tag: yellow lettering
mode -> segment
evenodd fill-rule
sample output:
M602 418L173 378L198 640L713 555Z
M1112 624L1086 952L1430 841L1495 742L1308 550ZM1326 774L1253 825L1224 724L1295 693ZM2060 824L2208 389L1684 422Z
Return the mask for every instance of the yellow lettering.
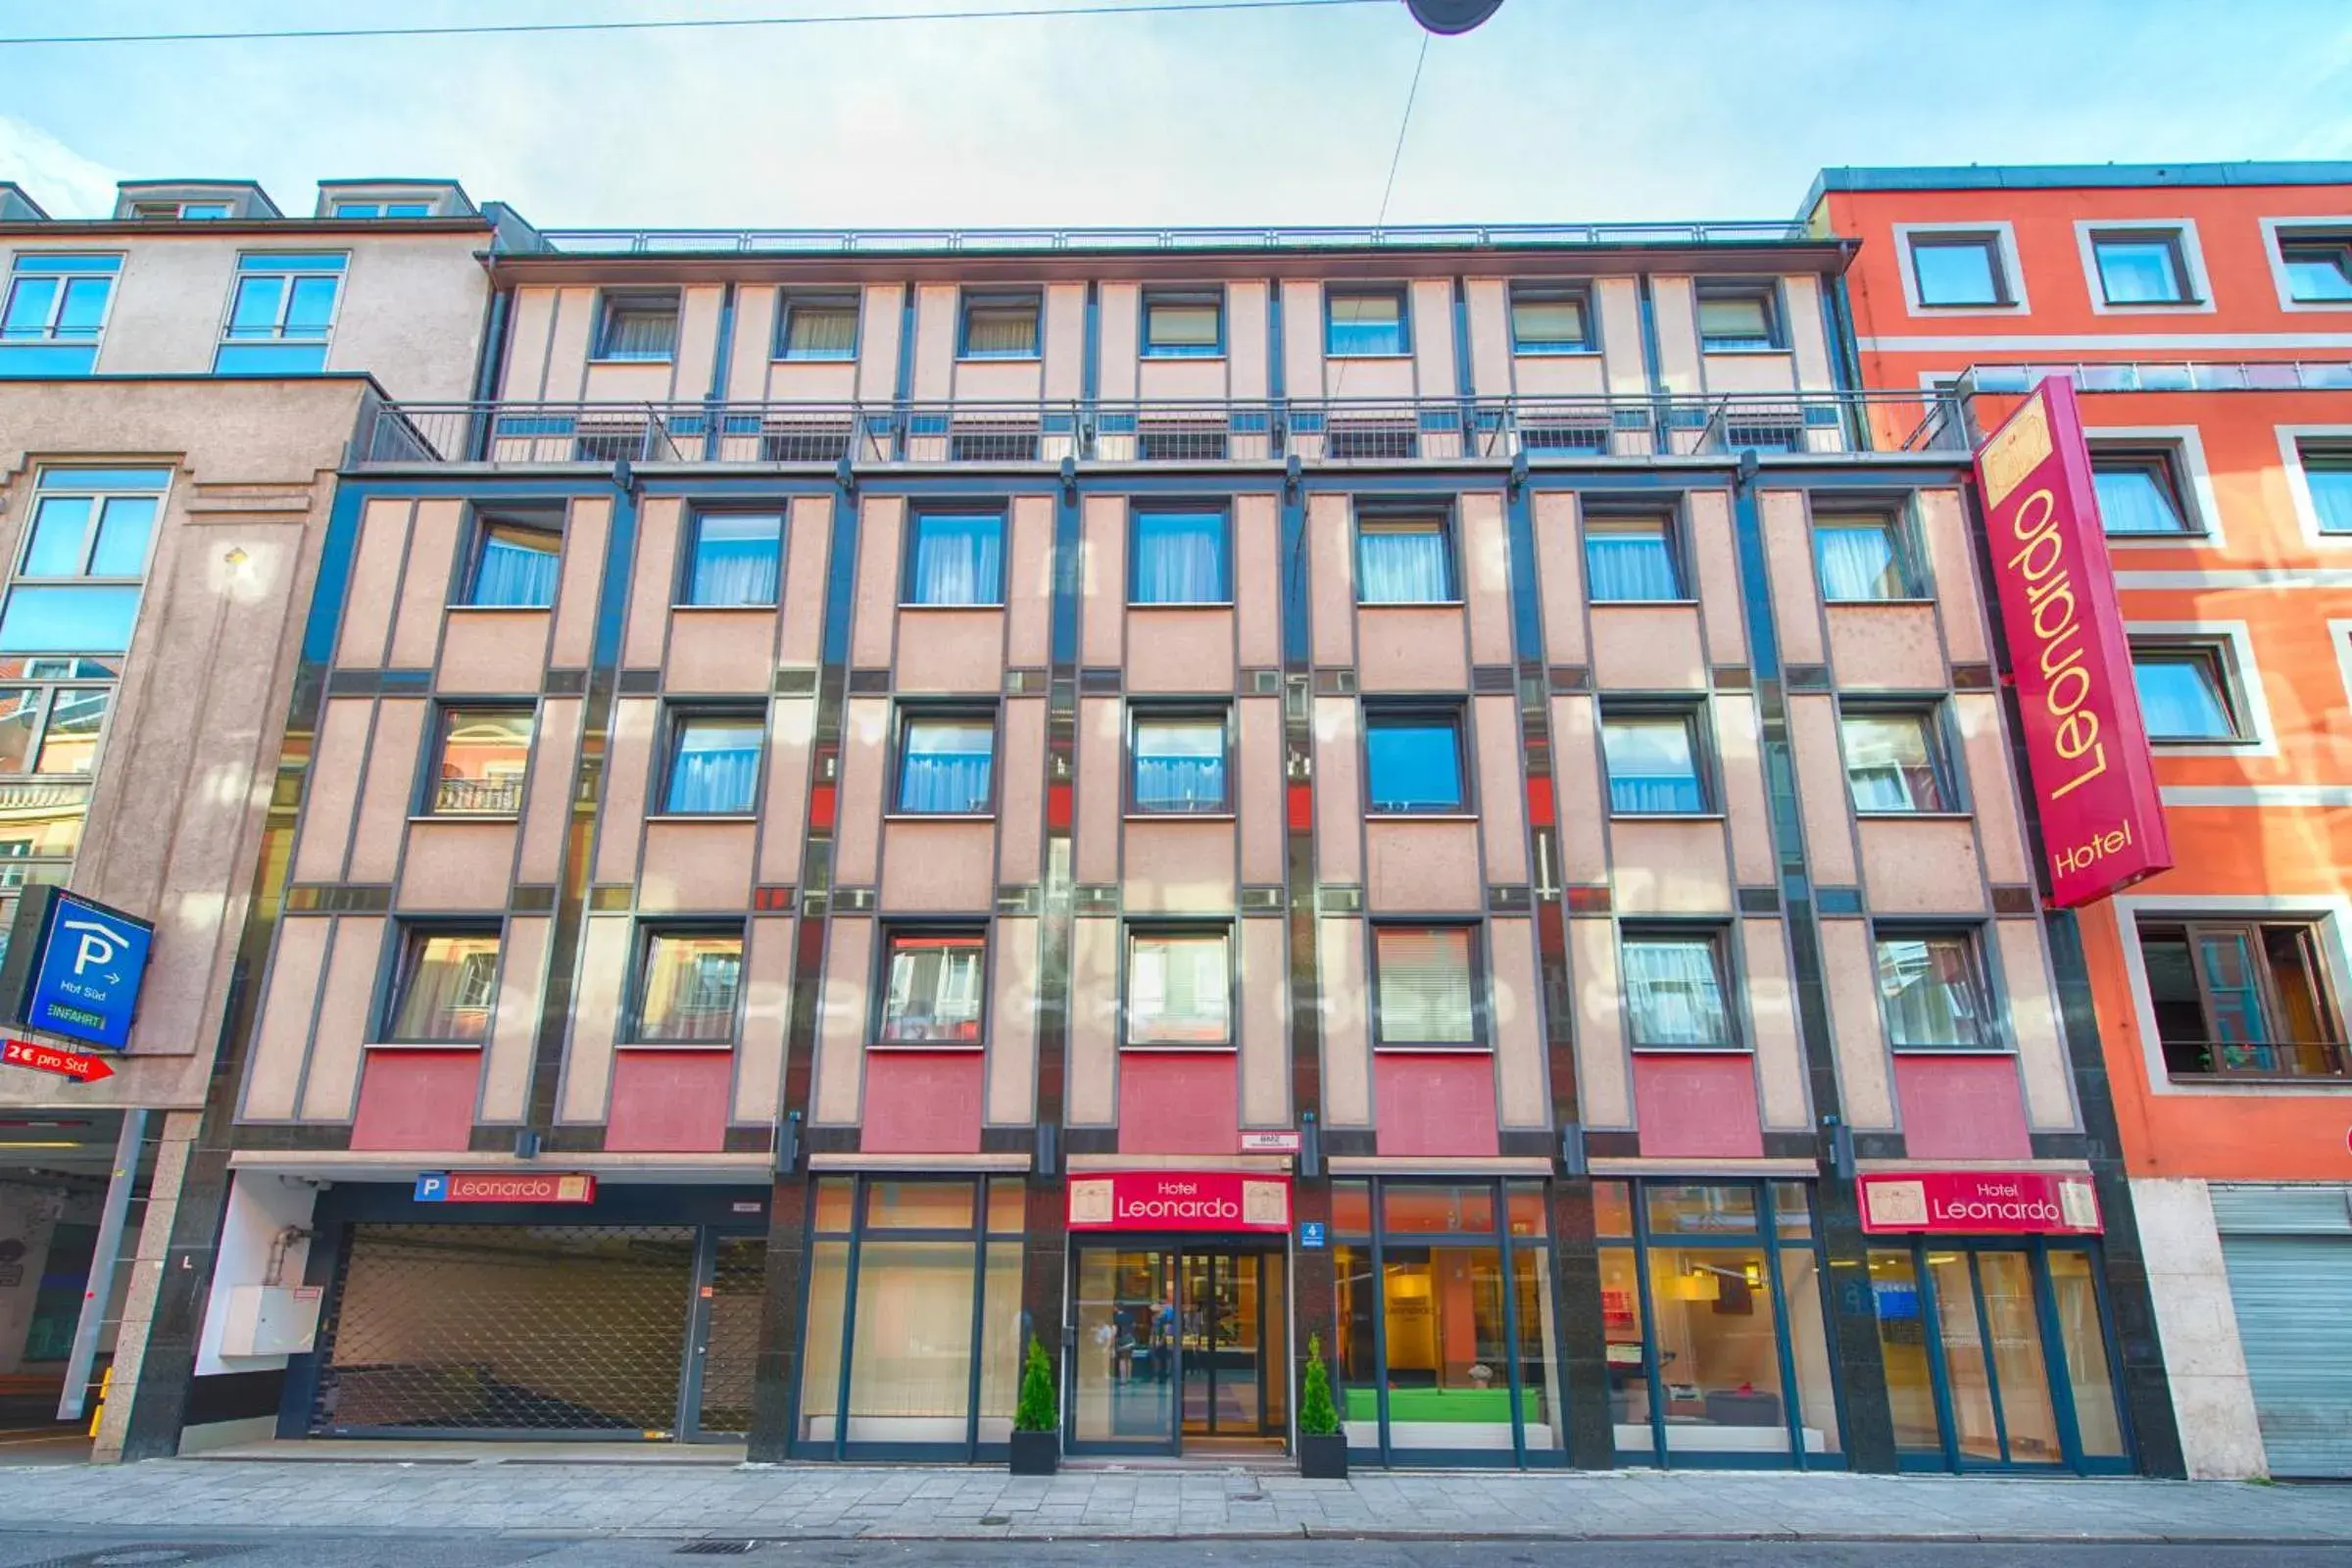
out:
M2094 744L2090 750L2096 764L2050 792L2050 800L2055 801L2063 798L2083 784L2103 775L2108 768L2103 744Z
M2077 709L2060 722L2054 734L2054 744L2060 756L2070 760L2080 757L2097 741L2098 717L2094 712L2087 712Z

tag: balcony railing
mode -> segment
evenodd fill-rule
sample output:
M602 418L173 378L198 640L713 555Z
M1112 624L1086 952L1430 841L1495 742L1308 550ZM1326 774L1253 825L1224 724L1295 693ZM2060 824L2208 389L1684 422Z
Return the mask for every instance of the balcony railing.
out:
M2352 362L2136 362L1997 364L1973 367L1961 385L1963 393L2023 394L2049 375L2069 379L2083 392L2247 391L2352 390Z
M1908 392L1807 392L1648 398L1582 397L1144 402L386 404L373 409L356 446L355 465L365 467L471 464L517 466L686 464L738 466L909 466L1285 464L1376 466L1728 456L1746 451L1818 457L1895 452L1966 453L1969 444L1962 405L1948 397Z
M2214 1079L2267 1081L2323 1080L2341 1081L2352 1075L2352 1047L2341 1041L2313 1041L2253 1044L2242 1042L2167 1040L2164 1044L2169 1075L2177 1080Z
M434 806L435 814L516 814L520 808L522 788L520 779L488 779L443 778L436 783Z
M544 229L537 232L544 250L577 255L659 255L737 253L767 255L1210 252L1514 248L1712 247L1819 242L1802 224L1773 220L1672 223L1529 224L1424 224L1364 227L1277 226L801 229Z

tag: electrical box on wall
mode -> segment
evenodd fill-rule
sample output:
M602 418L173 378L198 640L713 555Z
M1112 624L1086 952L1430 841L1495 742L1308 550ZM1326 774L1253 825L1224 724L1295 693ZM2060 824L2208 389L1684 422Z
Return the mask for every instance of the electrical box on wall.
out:
M309 1352L313 1348L320 1310L320 1287L234 1286L229 1290L220 1347L221 1355L276 1355Z

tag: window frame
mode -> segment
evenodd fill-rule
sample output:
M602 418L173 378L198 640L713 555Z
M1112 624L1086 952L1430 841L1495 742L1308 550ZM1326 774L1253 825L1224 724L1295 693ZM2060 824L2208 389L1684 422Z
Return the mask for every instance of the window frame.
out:
M1408 360L1414 351L1410 289L1404 283L1351 282L1341 284L1326 284L1321 290L1324 360ZM1393 349L1365 350L1345 350L1335 347L1333 303L1340 298L1381 298L1393 299L1397 305L1397 346Z
M487 1048L494 1030L506 956L504 919L474 920L425 918L397 920L392 935L392 961L384 990L376 1006L374 1042L387 1045ZM480 1038L409 1036L396 1028L410 990L421 966L423 947L434 937L463 938L487 936L497 941L497 956L490 979L490 998Z
M1147 361L1208 361L1225 359L1229 353L1229 318L1227 289L1221 284L1194 287L1174 286L1166 287L1147 286L1140 290L1138 308L1138 358ZM1216 335L1212 345L1204 349L1155 346L1152 336L1152 316L1154 305L1177 305L1211 306L1216 318Z
M879 932L867 1042L870 1049L890 1051L984 1051L989 1045L992 1004L994 946L988 922L948 920L921 920L888 924ZM892 969L902 943L966 941L976 945L979 954L978 1005L974 1036L971 1040L892 1038L889 1033Z
M116 662L127 657L143 612L146 576L171 516L170 505L177 475L173 466L101 466L84 464L37 465L31 494L0 595L0 632L4 632L22 590L47 591L53 603L55 593L85 594L84 604L122 604L127 593L121 649L96 646L0 649L0 658L82 658ZM93 564L107 505L117 498L152 498L156 508L138 575L42 575L25 571L44 503L56 498L86 498L93 504L78 559L84 566ZM100 683L121 687L121 671L118 663Z
M901 701L893 714L888 763L889 792L884 801L884 818L959 821L994 819L1000 808L1004 784L1003 769L997 765L1003 757L1004 725L1001 704L940 701ZM908 808L905 804L906 766L908 756L906 742L909 726L922 722L961 723L976 726L985 724L990 732L989 785L985 801L967 811L937 811Z
M1043 288L1019 289L985 289L965 288L959 291L956 333L956 360L984 363L1029 363L1042 361L1046 326L1045 296ZM1032 345L1026 352L973 351L970 340L974 310L1003 310L1018 305L1027 307L1032 313Z
M2078 220L2076 225L2092 310L2097 314L2210 312L2215 307L2202 264L2193 222L2184 219L2151 219L2143 220ZM2100 250L2106 244L2158 244L2168 249L2179 296L2163 300L2117 300L2113 298Z
M1781 280L1777 278L1748 279L1720 278L1696 280L1692 289L1692 327L1701 354L1765 354L1789 352L1788 332ZM1764 319L1764 334L1761 340L1710 338L1703 327L1703 303L1710 299L1754 299L1761 307Z
M2137 707L2137 667L2143 654L2152 654L2167 662L2199 662L2212 671L2215 695L2231 729L2226 736L2145 734L2151 747L2172 748L2220 747L2233 751L2260 746L2264 740L2247 689L2246 674L2239 668L2235 641L2225 633L2189 634L2134 632L2127 625L2128 656L2133 672L2134 702ZM2144 710L2141 714L2143 732L2147 729Z
M745 821L759 817L766 780L770 717L766 704L699 700L665 703L662 716L660 765L648 819L682 821ZM739 810L707 811L675 809L670 803L687 732L699 721L748 721L757 727L759 742L750 801Z
M898 609L965 611L1005 609L1007 602L1010 534L1008 510L1003 506L942 504L908 507L903 531ZM916 571L923 523L931 518L960 518L985 517L995 520L998 531L998 562L994 597L967 603L935 602L916 598Z
M95 780L112 734L113 706L120 691L120 679L36 677L28 667L41 662L37 657L18 660L29 669L23 678L0 679L0 693L23 692L30 694L36 719L28 732L25 753L27 766L21 772L0 771L0 779ZM102 693L105 698L105 712L93 747L90 767L75 771L46 771L39 766L55 721L55 708L62 697L74 693Z
M87 349L92 365L78 373L93 373L119 293L119 285L125 257L122 252L78 252L20 251L12 259L5 291L0 291L0 322L4 322L14 306L20 289L28 281L53 280L58 284L38 336L0 337L0 353L19 350L47 351ZM61 336L59 323L67 306L73 282L103 277L107 286L97 324L85 336Z
M1231 1052L1239 1049L1239 940L1232 921L1151 918L1125 921L1120 934L1117 1041L1119 1050L1177 1052ZM1222 1041L1136 1039L1135 1031L1134 971L1138 940L1213 940L1223 943L1225 961L1225 1032Z
M596 331L589 359L592 364L639 365L675 364L679 352L683 325L683 304L682 289L612 289L599 292ZM659 354L614 354L613 341L619 316L631 313L650 314L658 306L666 306L671 325L666 351Z
M1592 504L1584 508L1580 523L1580 565L1589 606L1696 604L1696 600L1682 508L1679 502L1662 506ZM1626 534L1652 523L1659 529L1678 592L1671 598L1646 599L1601 598L1594 588L1592 566L1592 540L1594 534Z
M217 375L277 375L321 372L331 351L347 290L352 253L332 250L266 250L239 252L235 259L224 312L217 335L211 372ZM315 333L306 330L299 336L288 336L287 320L299 279L331 275L336 282L326 324ZM279 296L271 329L268 335L240 335L234 330L239 302L247 282L264 277L279 280ZM221 361L231 350L250 349L276 350L317 348L319 364L307 369L265 367L235 369L224 368ZM334 267L268 266L273 260L284 263L332 257Z
M1484 925L1475 919L1421 919L1405 917L1373 919L1368 923L1366 968L1368 1024L1373 1051L1431 1053L1484 1053L1494 1049L1491 988L1489 983ZM1382 1002L1381 973L1381 936L1389 932L1411 934L1444 932L1463 934L1467 939L1467 977L1470 995L1471 1038L1468 1042L1389 1040L1385 1038L1386 1009Z
M457 820L514 820L519 817L529 790L531 762L535 760L538 709L536 702L459 699L433 702L425 771L414 812L417 817ZM530 720L531 730L525 745L524 770L515 782L515 804L512 808L496 810L468 810L444 808L441 804L442 768L455 719L466 714L522 715Z
M1590 282L1513 281L1506 291L1506 325L1514 358L1583 357L1601 353L1594 291ZM1561 339L1524 339L1519 331L1518 308L1522 301L1535 304L1574 302L1579 308L1584 329L1580 342L1567 346Z
M1963 788L1963 771L1956 763L1948 704L1941 699L1916 700L1839 697L1837 716L1841 767L1845 777L1848 808L1858 819L1902 819L1967 816L1972 806ZM1846 722L1848 718L1915 718L1927 743L1928 765L1943 804L1934 809L1866 808L1856 802L1850 750L1847 745Z
M568 511L560 503L552 507L523 505L514 507L474 504L467 506L464 533L465 544L464 570L460 595L446 607L453 610L517 611L552 611L561 594L568 528ZM475 598L493 526L513 527L551 534L557 540L555 581L547 605L483 604Z
M1441 699L1391 699L1383 697L1364 701L1361 705L1358 743L1365 817L1368 821L1425 818L1455 818L1476 814L1477 783L1470 755L1469 715L1463 701ZM1459 800L1451 806L1381 806L1375 799L1371 740L1373 732L1385 724L1415 721L1448 727L1453 737L1455 778Z
M2316 545L2352 544L2352 527L2329 528L2313 478L2315 473L2344 475L2344 483L2352 488L2352 426L2281 426L2280 439L2298 513L2308 539Z
M679 553L679 575L673 591L671 609L719 610L779 610L784 600L786 559L790 529L790 507L781 505L773 508L717 506L689 508L684 548ZM776 591L771 599L751 601L702 601L692 597L706 522L713 518L776 518Z
M1158 609L1227 609L1236 605L1236 544L1234 514L1230 501L1222 498L1197 503L1154 497L1138 497L1129 501L1126 545L1126 601L1128 608ZM1224 596L1208 600L1143 600L1138 597L1140 542L1143 519L1148 516L1212 516L1219 520L1219 563Z
M2346 1046L2345 999L2338 988L2336 913L2263 907L2212 914L2193 902L2182 906L2137 907L2130 909L2130 960L2136 967L2134 1004L2140 1011L2145 1049L2164 1073L2164 1082L2201 1086L2230 1080L2297 1084L2339 1082L2352 1071L2352 1046ZM2169 940L2176 931L2186 950L2206 1039L2194 1043L2211 1053L2229 1043L2216 1038L2216 1013L2209 977L2197 954L2200 935L2226 935L2243 939L2253 959L2255 999L2268 1039L2243 1049L2282 1051L2315 1046L2333 1053L2341 1067L2333 1074L2289 1072L2174 1069L2170 1054L2175 1043L2165 1040L2145 946L2153 929ZM2290 930L2305 947L2307 999L2323 1038L2317 1041L2296 1040L2287 1027L2273 966L2262 958L2266 932Z
M1382 610L1458 607L1465 604L1460 533L1453 506L1446 503L1387 502L1374 499L1358 499L1350 522L1350 567L1354 599L1358 609ZM1433 599L1397 600L1367 600L1364 596L1365 577L1363 544L1367 530L1406 531L1404 525L1418 525L1431 523L1439 539L1446 568L1447 597Z
M2329 246L2343 255L2342 266L2352 271L2352 215L2298 215L2287 217L2263 217L2260 223L2280 311L2291 314L2352 311L2352 295L2312 299L2296 294L2289 248Z
M1233 817L1238 811L1235 774L1238 745L1238 726L1232 704L1141 700L1128 703L1125 722L1124 815L1151 820L1214 820ZM1138 779L1140 728L1147 723L1187 723L1217 726L1222 740L1221 761L1222 801L1212 808L1191 810L1150 807L1142 802Z
M852 287L835 290L788 287L779 289L771 356L775 363L817 364L853 364L860 358L862 347L863 290ZM790 344L791 318L795 306L809 307L828 304L836 311L846 304L853 320L852 340L847 352L814 354L791 352Z
M1991 970L1981 925L1888 920L1875 922L1871 933L1872 978L1883 1039L1889 1054L1969 1055L2007 1054L2014 1050L2002 1018L1995 1010ZM1953 941L1961 944L1978 1037L1974 1043L1945 1042L1911 1045L1895 1039L1890 999L1886 990L1879 953L1886 942L1914 942Z
M336 199L331 202L328 217L334 220L415 220L439 217L435 200L411 197L392 197ZM414 212L393 212L395 207L421 209ZM371 209L364 212L352 210L360 208Z
M1711 740L1713 728L1709 705L1704 701L1608 701L1598 706L1599 748L1608 816L1612 819L1656 820L1694 820L1722 816L1724 801L1715 781L1716 768ZM1615 804L1616 777L1609 759L1608 728L1612 722L1681 723L1688 743L1699 804L1691 809L1659 811L1619 810Z
M633 950L622 1021L625 1026L622 1038L629 1046L663 1046L684 1049L710 1049L740 1044L746 1000L745 971L749 951L748 930L744 919L640 919L633 935ZM656 942L662 938L684 939L731 935L736 939L737 976L728 1028L723 1037L714 1038L686 1035L654 1035L647 1032L645 1011L650 990L651 963Z
M1809 519L1814 554L1813 566L1817 591L1824 606L1933 603L1934 597L1926 553L1919 538L1913 498L1909 497L1881 506L1857 501L1849 505L1813 506ZM1890 596L1832 597L1821 563L1823 529L1853 528L1863 523L1883 526L1887 536L1899 592Z
M1708 952L1719 1004L1725 1021L1726 1039L1713 1043L1646 1042L1640 1038L1639 1015L1629 1001L1624 1008L1626 1041L1629 1052L1706 1054L1747 1052L1752 1049L1744 1034L1744 1022L1739 1001L1742 993L1730 929L1720 922L1637 920L1618 924L1618 983L1623 996L1627 983L1626 949L1639 944L1702 943Z
M1923 312L1949 313L2016 310L2021 302L2011 274L2008 237L2000 227L1936 227L1906 225L1901 235L1904 261L1913 308ZM1993 297L1987 300L1940 300L1928 298L1926 277L1919 268L1919 250L1977 248L1986 260Z
M2097 474L2105 465L2109 469L2128 466L2150 472L2182 525L2179 530L2110 530L2102 512L2100 536L2109 543L2182 540L2219 542L2201 508L2192 503L2186 447L2178 437L2111 435L2095 430L2087 432L2095 502Z

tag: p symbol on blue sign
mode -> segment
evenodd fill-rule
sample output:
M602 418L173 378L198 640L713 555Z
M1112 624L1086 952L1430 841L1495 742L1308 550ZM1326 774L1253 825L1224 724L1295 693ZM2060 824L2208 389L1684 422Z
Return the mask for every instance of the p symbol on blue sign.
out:
M1326 1244L1326 1224L1320 1221L1301 1221L1299 1227L1299 1244L1302 1249L1313 1250L1323 1249Z
M447 1173L420 1173L416 1179L413 1200L419 1202L437 1202L447 1200Z

